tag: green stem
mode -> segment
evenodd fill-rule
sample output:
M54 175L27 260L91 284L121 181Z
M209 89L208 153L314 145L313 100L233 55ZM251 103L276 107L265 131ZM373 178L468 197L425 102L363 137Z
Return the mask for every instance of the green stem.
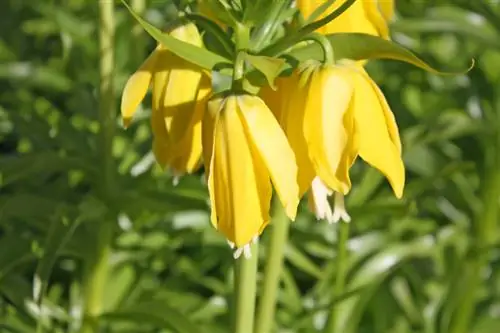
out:
M136 22L132 29L133 42L132 43L133 47L131 48L132 54L137 58L133 60L136 60L142 62L144 55L144 40L141 38L144 34L144 28L135 20ZM146 9L146 0L131 0L131 7L138 15L142 17Z
M283 10L289 6L289 1L281 1L283 2L276 1L273 5L269 10L269 14L267 15L267 19L265 24L258 28L252 37L252 49L258 51L271 39L276 30L279 26L280 21L278 20Z
M261 54L268 56L275 56L279 55L319 28L327 24L339 16L351 6L356 0L346 0L341 6L330 14L325 17L324 18L307 25L303 27L296 32L288 35L271 45L262 50Z
M334 52L331 44L327 38L323 35L318 33L313 33L304 40L311 40L319 44L321 47L323 51L324 56L323 63L326 64L331 65L335 64Z
M488 250L490 247L494 246L497 240L498 224L500 216L500 209L498 201L500 193L500 96L494 103L498 107L490 112L486 113L485 125L489 130L490 135L485 136L483 141L484 157L484 171L481 183L482 207L478 212L475 221L475 247L477 250L464 265L463 272L460 274L463 278L465 288L463 296L457 310L454 314L449 333L466 333L470 332L471 323L476 308L478 291L482 284L482 271L489 261Z
M97 238L96 247L92 254L92 259L87 262L86 272L84 280L84 318L81 333L98 333L99 319L103 309L103 295L108 275L108 271L111 248L111 243L113 231L112 224L106 221L99 229L99 234Z
M235 275L235 289L236 295L234 325L233 333L253 333L255 306L257 272L258 254L258 244L256 243L251 245L251 258L246 258L243 254L236 260Z
M232 82L232 91L241 91L243 87L243 83L245 71L245 63L246 53L249 45L250 37L250 33L249 28L242 24L238 23L235 27L235 36L237 53L234 62Z
M108 199L112 196L114 184L114 163L112 155L112 147L115 125L115 97L113 84L114 70L114 34L115 30L114 7L114 1L99 1L99 28L100 62L99 68L100 74L99 99L100 143L99 141L102 180L100 184L103 198ZM98 318L103 308L103 295L107 278L113 230L113 224L106 220L101 223L96 231L95 247L87 256L84 280L84 297L83 322L81 332L86 333L93 333L98 331Z
M258 309L255 333L268 333L272 331L273 326L275 319L274 317L277 297L282 270L284 253L289 231L289 220L283 208L279 202L275 202L275 211L272 224L271 236L264 275L264 283Z
M453 318L450 333L467 333L469 332L477 301L477 294L482 282L482 272L484 268L488 263L488 255L484 249L488 249L496 240L499 211L498 199L500 195L500 154L500 134L499 132L496 146L491 140L491 146L486 153L486 170L485 175L482 180L483 186L482 196L483 200L483 207L476 220L476 235L475 244L480 247L474 257L464 263L464 267L461 274L465 287L464 294ZM500 132L497 128L496 131Z
M341 220L337 223L339 223L339 234L337 244L336 269L336 273L335 282L333 288L332 299L336 299L340 297L344 292L346 275L347 271L348 247L347 249L349 235L350 223ZM336 304L331 307L331 311L324 330L325 333L333 333L340 332L336 326L337 308Z

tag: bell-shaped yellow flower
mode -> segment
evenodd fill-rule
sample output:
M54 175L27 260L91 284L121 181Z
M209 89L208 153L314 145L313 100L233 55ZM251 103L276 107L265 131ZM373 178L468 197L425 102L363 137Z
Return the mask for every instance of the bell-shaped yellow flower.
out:
M349 190L351 185L348 171L358 155L368 163L379 170L385 175L392 187L396 197L400 198L403 192L405 177L404 167L401 156L401 144L395 119L383 94L361 66L351 64L347 65L323 65L315 64L309 66L310 72L305 72L307 81L303 88L298 90L297 95L302 95L306 102L303 111L302 126L310 158L317 176L325 183L328 188L345 195Z
M341 15L322 27L318 29L318 32L323 34L342 33L362 33L379 36L384 38L388 38L388 31L386 15L392 14L393 8L393 0L357 0ZM324 3L324 0L297 0L296 5L305 18L309 17L318 7ZM322 18L337 9L348 0L337 0L318 18ZM384 3L382 8L381 3Z
M167 50L163 46L159 45L135 73L129 78L122 95L121 110L124 126L128 126L138 106L145 96L151 83L152 89L152 110L151 121L153 136L153 151L158 162L163 167L171 167L176 174L191 173L199 167L202 150L201 141L201 121L205 104L210 91L210 81L207 74L195 65L188 62ZM178 39L202 47L202 39L195 25L190 23L174 28L169 34Z
M269 211L273 185L287 215L294 220L299 200L297 181L297 168L294 154L287 141L286 136L268 107L259 97L243 94L224 97L216 97L209 102L203 122L203 147L205 167L208 175L208 184L212 211L211 216L212 224L232 243L238 248L235 253L236 257L243 253L249 255L249 243L259 235L269 222Z

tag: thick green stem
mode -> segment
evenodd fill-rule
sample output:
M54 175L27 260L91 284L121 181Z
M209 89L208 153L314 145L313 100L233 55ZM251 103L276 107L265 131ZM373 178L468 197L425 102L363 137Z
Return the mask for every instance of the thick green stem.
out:
M495 241L497 236L497 226L499 218L499 210L498 199L500 196L500 139L496 139L499 141L497 145L491 142L492 146L486 153L486 171L482 180L483 186L482 199L483 197L483 208L478 214L476 221L476 235L475 244L480 248L473 258L464 263L464 268L461 274L464 284L468 287L464 289L464 294L456 312L451 326L450 333L466 333L470 332L471 321L473 317L477 300L477 292L482 283L482 272L484 268L488 263L488 257L485 250L489 248Z
M344 293L346 274L347 273L348 245L350 222L339 221L339 234L337 243L336 272L335 281L332 292L332 299L337 299ZM336 326L337 309L336 305L333 305L324 330L325 333L335 333L340 332Z
M246 259L244 255L242 255L236 260L235 275L235 290L236 294L234 326L233 333L253 333L255 305L257 270L258 258L258 243L251 244L251 257Z
M135 56L134 60L142 62L144 55L144 40L141 38L144 34L144 29L137 21L133 27L132 32L133 39L131 42L132 47L131 50L132 54ZM142 17L146 9L146 0L131 0L130 4L132 9L140 16Z
M255 333L267 333L271 332L275 321L274 317L277 298L282 271L284 253L289 231L289 220L280 202L275 202L275 211L273 219L268 253L264 276L264 283L259 304L257 316Z
M102 181L100 181L102 198L109 199L113 191L115 171L112 154L112 147L115 125L115 97L113 85L114 69L114 32L115 26L113 1L99 1L99 33L100 55L99 117L100 125L100 139L99 143ZM81 332L86 333L93 333L98 331L98 318L103 308L103 293L108 274L108 268L113 230L113 226L110 221L104 220L95 231L96 237L93 250L88 253L87 258L84 279L84 306L83 313L84 319Z

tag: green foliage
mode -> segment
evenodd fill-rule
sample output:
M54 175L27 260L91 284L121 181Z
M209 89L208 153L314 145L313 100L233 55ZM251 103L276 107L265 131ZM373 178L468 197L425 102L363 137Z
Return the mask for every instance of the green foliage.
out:
M203 172L182 178L174 187L172 175L159 169L150 152L149 106L145 106L127 132L117 127L113 143L116 187L111 195L103 191L98 116L99 48L95 39L98 29L96 5L84 0L32 2L4 0L0 17L0 290L0 332L79 332L82 322L86 262L99 259L94 250L102 223L112 224L112 244L104 290L100 332L230 332L231 328L233 264L232 255L224 240L211 228ZM499 53L500 11L494 2L440 0L431 3L413 0L396 2L399 15L393 26L393 40L417 53L434 67L460 73L475 58L478 65L466 75L438 76L397 61L372 61L367 68L385 93L401 129L408 180L403 201L395 200L381 174L360 162L352 168L353 190L346 199L352 219L345 293L334 297L331 292L336 274L337 226L315 221L304 205L291 229L287 246L275 322L276 331L320 332L332 305L338 309L338 331L344 333L489 333L499 330L500 278L498 251L499 160L500 96ZM115 79L117 95L128 77L157 43L140 29L124 6L117 5L116 68ZM143 17L159 28L169 21L170 2L152 1ZM231 49L226 54L213 50L197 54L195 60L209 69L218 63L230 63ZM260 262L266 262L268 230L261 240ZM150 27L165 44L176 43ZM330 36L334 47L344 36ZM219 49L227 48L228 40L222 40Z

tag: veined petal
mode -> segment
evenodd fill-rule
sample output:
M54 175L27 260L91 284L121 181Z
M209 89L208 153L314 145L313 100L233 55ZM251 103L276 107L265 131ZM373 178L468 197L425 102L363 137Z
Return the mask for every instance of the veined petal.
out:
M159 165L164 169L166 168L169 163L170 155L170 149L168 141L166 141L162 138L157 137L153 138L152 146L152 150L156 160Z
M394 16L395 8L394 0L378 0L377 2L380 10L386 21L390 21L393 17Z
M213 182L215 193L215 201L217 213L217 229L239 248L247 244L261 231L262 225L268 222L268 211L261 211L264 206L261 201L261 193L268 193L269 176L257 173L255 170L264 170L263 166L255 165L260 161L253 159L250 143L247 139L238 106L237 97L232 96L227 98L226 102L219 115L215 130L214 149L212 157L213 161L211 168L210 177L214 177ZM220 189L224 182L217 179L224 176L227 181L226 188ZM226 205L225 216L219 214L220 206ZM218 169L225 170L221 173Z
M395 117L383 93L378 86L369 76L364 70L361 70L362 75L369 81L378 98L380 106L381 106L383 111L387 127L391 140L398 150L400 155L402 151L402 146L398 128Z
M313 73L309 84L308 95L305 109L304 126L304 132L309 150L309 155L314 166L316 173L329 188L342 193L347 193L349 189L347 184L341 182L336 175L337 169L341 160L342 154L347 144L347 135L343 123L344 116L349 107L353 93L353 88L347 77L342 69L335 67L325 67Z
M303 196L310 186L315 174L314 168L309 156L308 146L304 134L304 121L306 101L308 89L298 84L298 81L295 86L290 88L287 93L289 102L288 105L287 115L285 118L283 127L289 142L290 146L294 152L298 168L297 182L299 187L299 197Z
M165 91L163 102L161 109L165 118L172 117L176 117L176 125L170 129L171 139L174 142L181 140L186 133L188 127L191 122L191 117L196 104L197 95L199 90L202 77L202 71L196 66L180 58L176 57L170 61L170 72ZM175 116L180 115L180 117Z
M168 133L167 126L164 121L163 114L161 110L161 102L164 97L165 90L166 84L168 81L169 71L164 69L160 69L155 71L152 82L152 113L150 118L152 131L154 136L159 137L164 141L168 141Z
M146 95L155 69L156 61L158 53L158 48L152 52L139 68L128 80L124 88L121 99L121 113L124 126L128 127L137 108Z
M203 117L202 124L202 138L203 156L206 178L209 175L212 162L212 158L215 133L215 124L219 114L225 103L225 98L218 96L207 102L206 110Z
M356 131L359 136L359 155L368 163L382 172L390 182L396 197L401 198L403 191L405 179L405 173L404 166L399 149L393 142L388 128L384 111L376 92L368 79L357 71L352 71L351 76L355 87L355 91L353 103Z
M199 90L196 103L194 109L189 117L190 122L186 127L186 132L182 138L177 142L172 142L173 155L170 167L179 174L188 173L192 173L198 169L201 165L202 145L202 120L207 101L207 98L211 88L209 85L204 85ZM172 117L171 129L172 129L179 124L175 122L177 118L188 117L180 114L178 114Z
M279 198L288 216L294 221L296 212L299 201L299 189L297 183L297 167L294 154L288 143L285 135L278 123L264 102L258 97L247 95L237 96L241 116L245 127L249 135L249 139L252 143L263 161L273 183Z
M389 30L387 22L382 13L379 7L378 1L374 0L362 0L362 2L366 16L376 30L378 35L383 38L388 39L389 37Z

